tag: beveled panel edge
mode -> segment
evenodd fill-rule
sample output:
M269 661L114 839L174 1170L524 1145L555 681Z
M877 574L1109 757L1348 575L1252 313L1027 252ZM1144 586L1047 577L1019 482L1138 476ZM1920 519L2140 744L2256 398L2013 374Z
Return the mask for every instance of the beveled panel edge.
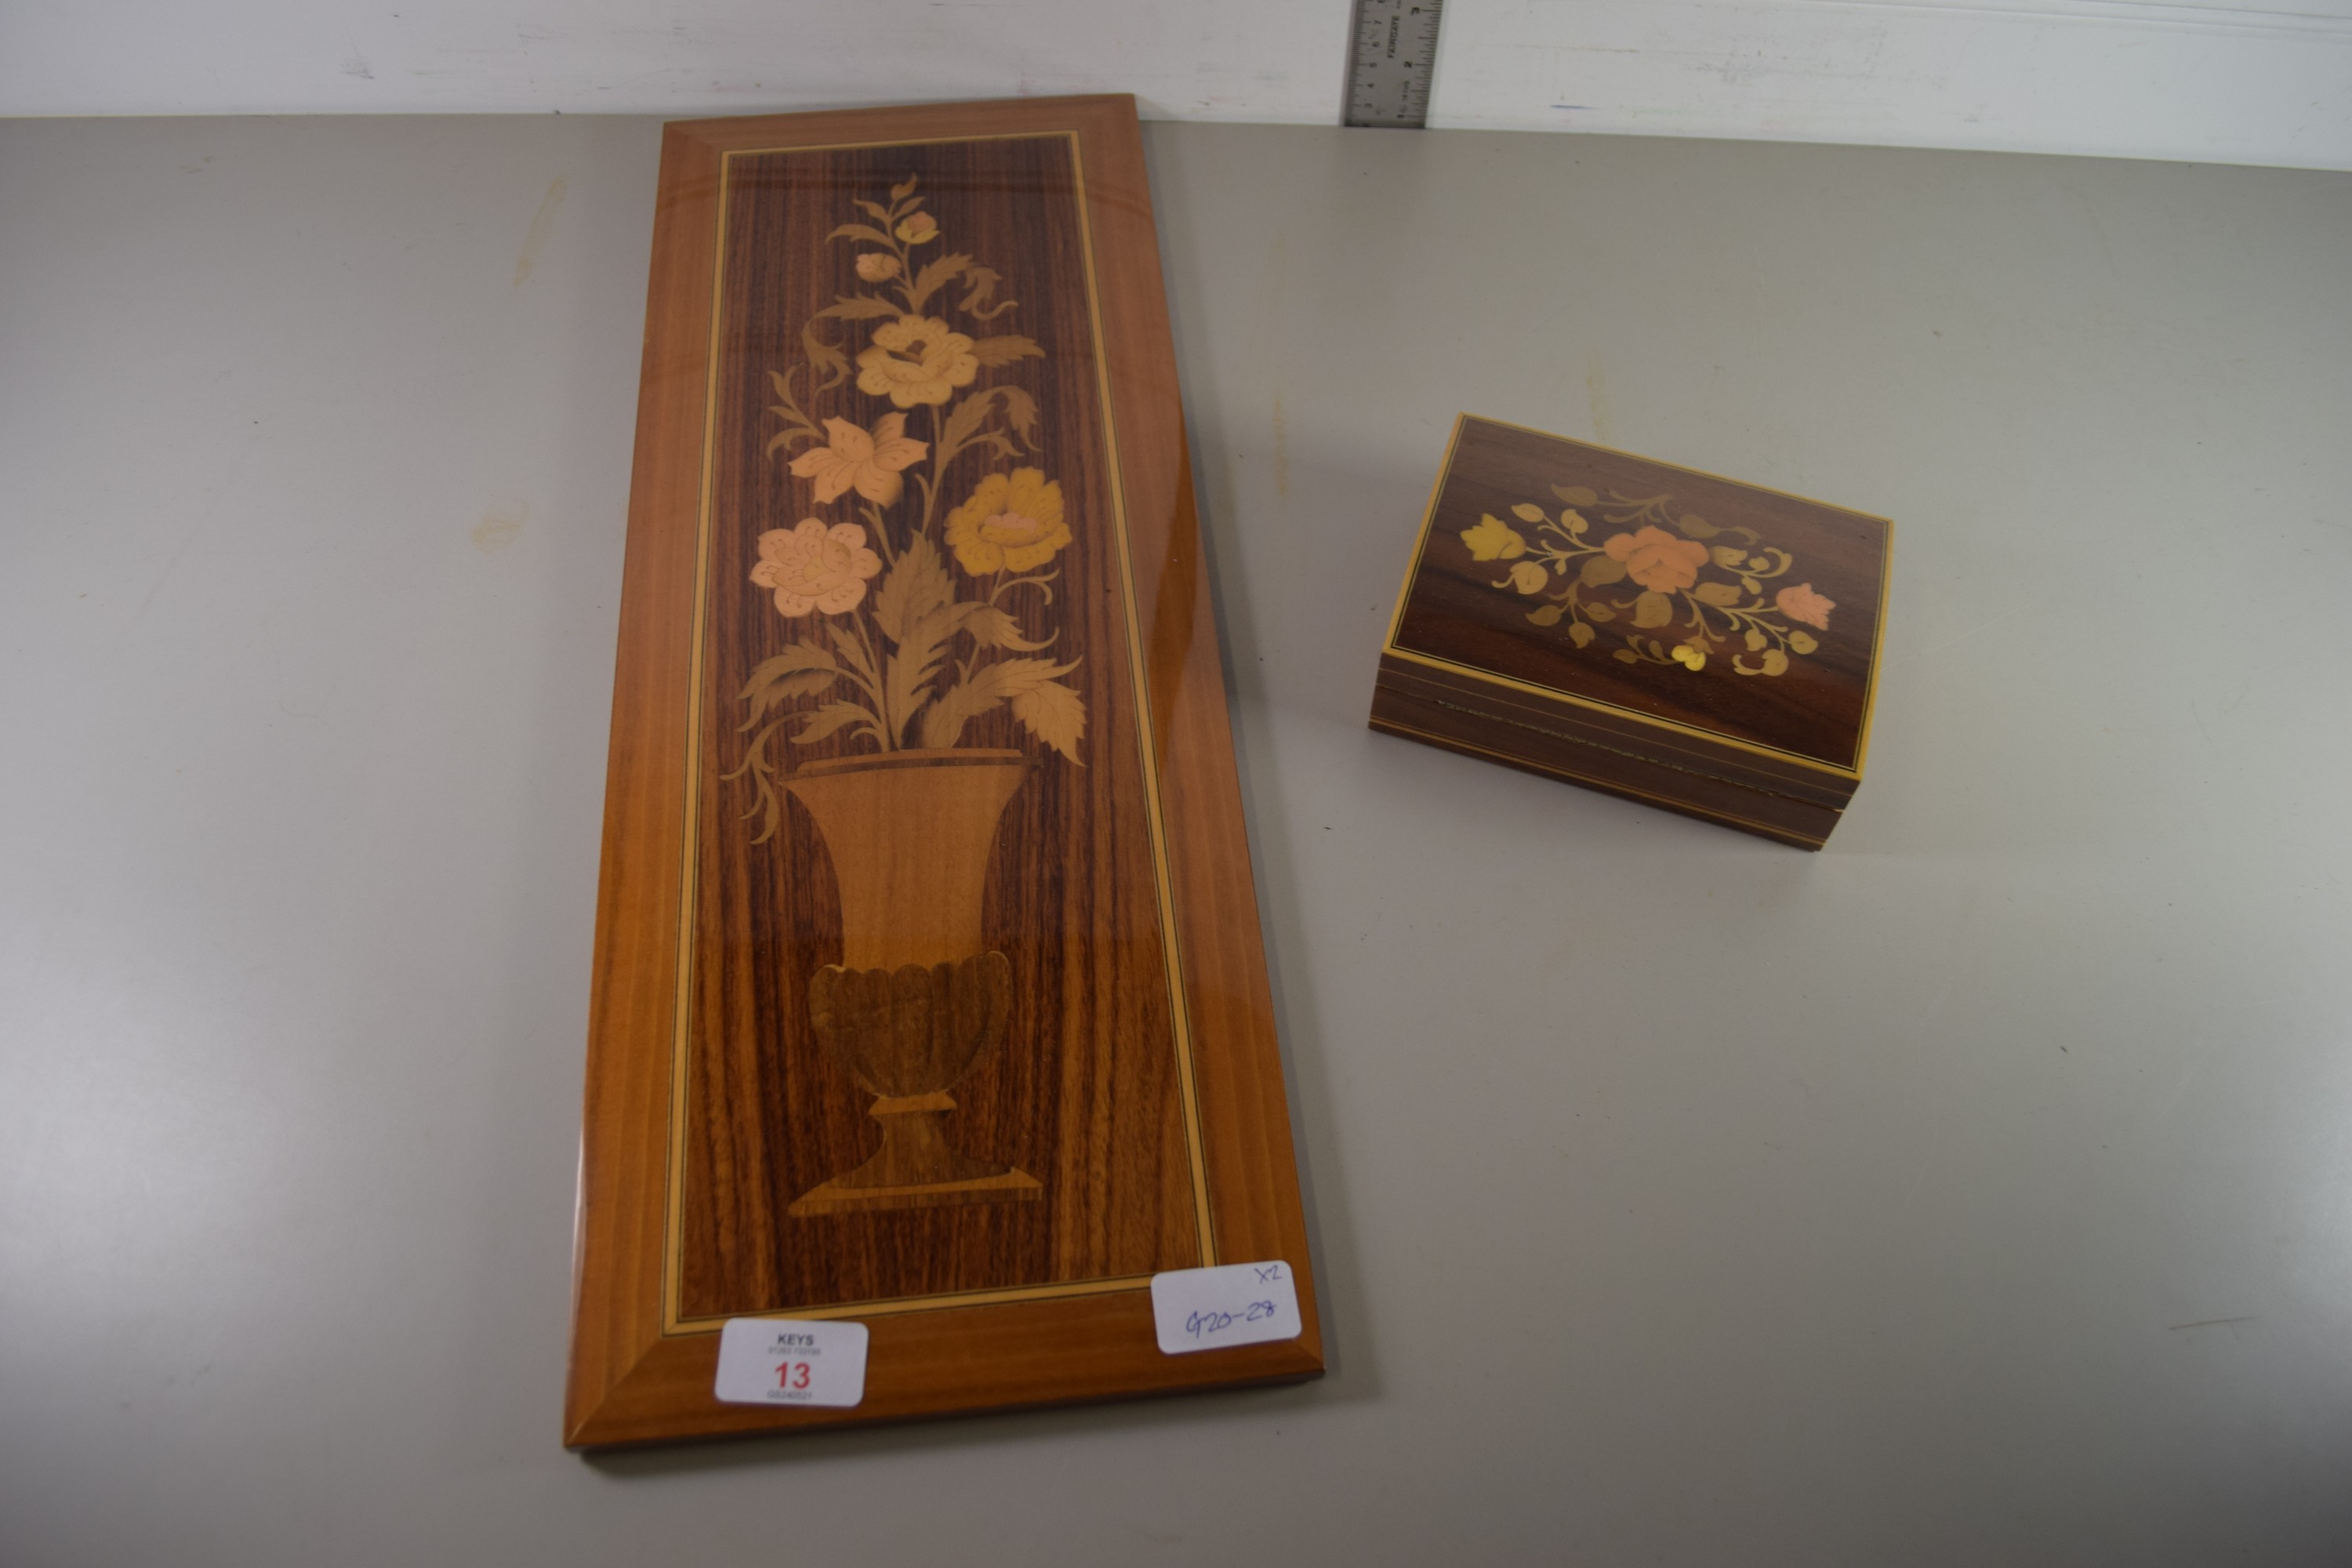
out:
M709 1403L719 1343L715 1336L666 1339L638 1361L594 1411L565 1428L565 1447L583 1451L646 1446L691 1437L747 1437L1198 1392L1312 1379L1323 1371L1320 1352L1303 1339L1169 1356L1156 1350L1149 1296L1133 1292L1024 1309L1014 1307L945 1309L913 1319L879 1319L871 1323L866 1397L849 1408L791 1408ZM1131 1353L1139 1337L1153 1358L1144 1363Z
M577 1429L642 1361L649 1341L658 1340L662 1187L643 1178L647 1161L667 1164L667 1088L663 1023L673 985L684 775L668 765L684 743L685 710L677 700L689 654L686 620L664 615L691 585L693 515L701 435L692 403L655 394L667 374L701 384L706 362L696 327L708 314L717 163L694 141L665 128L654 228L618 626L588 1028L574 1243L573 1327L566 1383L565 1431Z

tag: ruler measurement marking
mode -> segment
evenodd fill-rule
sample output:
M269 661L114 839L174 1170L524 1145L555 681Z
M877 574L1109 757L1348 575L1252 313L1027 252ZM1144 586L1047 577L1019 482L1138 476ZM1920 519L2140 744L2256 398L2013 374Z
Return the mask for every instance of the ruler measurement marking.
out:
M1358 0L1351 38L1346 125L1419 129L1425 126L1443 0Z

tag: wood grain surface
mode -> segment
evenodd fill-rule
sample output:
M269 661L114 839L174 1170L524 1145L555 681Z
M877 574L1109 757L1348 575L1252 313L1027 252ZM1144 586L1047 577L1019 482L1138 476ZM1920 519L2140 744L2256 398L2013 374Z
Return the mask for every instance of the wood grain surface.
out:
M575 1447L884 1418L1314 1374L1320 1342L1211 610L1203 584L1150 204L1131 100L1097 97L673 124L665 135L623 609L591 1033L577 1315L565 1439ZM825 839L796 801L769 839L741 767L740 689L795 627L749 577L759 537L807 513L808 491L770 451L763 390L812 311L856 289L853 247L827 241L854 203L914 181L947 237L932 250L979 258L1042 353L990 374L1026 390L1039 410L1034 446L1062 488L1072 531L1044 621L1089 719L1078 755L1043 754L1006 806L985 877L982 941L1011 962L1013 1005L1004 1041L956 1086L947 1124L959 1149L1037 1177L1037 1199L791 1215L793 1199L875 1152L871 1097L821 1050L808 1018L808 977L842 959L842 909ZM866 1403L846 1412L719 1405L709 1394L718 1325L726 1316L803 1311L865 1318L874 1332ZM1144 1284L1154 1270L1274 1257L1294 1264L1308 1331L1298 1342L1170 1358L1156 1350ZM1042 752L1001 710L971 722L963 745ZM792 752L791 763L857 754L846 734ZM906 434L936 442L935 409L914 408ZM809 410L870 422L870 399Z
M1465 416L1435 500L1391 640L1392 647L1859 773L1888 536L1886 521L1600 447ZM1748 535L1713 532L1675 542L1696 551L1723 541L1776 548L1794 558L1782 577L1764 585L1764 595L1802 583L1836 605L1825 627L1792 626L1819 640L1816 650L1790 658L1783 674L1738 676L1728 668L1746 652L1717 651L1706 669L1616 658L1633 624L1625 607L1641 584L1621 578L1603 597L1620 607L1589 647L1571 644L1569 623L1532 625L1528 613L1544 600L1495 585L1516 562L1476 559L1461 536L1488 515L1534 534L1514 507L1562 510L1555 487L1581 487L1597 498L1579 510L1594 542L1651 525L1610 521L1612 497L1665 498L1669 514L1696 516L1708 530L1748 530ZM1654 640L1670 644L1689 633L1685 604L1677 602L1673 623L1654 628Z

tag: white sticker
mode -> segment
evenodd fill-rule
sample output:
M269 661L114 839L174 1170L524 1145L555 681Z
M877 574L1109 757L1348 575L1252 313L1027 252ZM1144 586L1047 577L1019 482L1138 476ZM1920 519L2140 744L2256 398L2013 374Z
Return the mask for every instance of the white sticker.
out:
M840 1407L855 1406L862 1401L868 1341L867 1326L860 1322L747 1318L728 1320L722 1330L714 1392L718 1400L730 1403Z
M1281 1261L1269 1261L1165 1272L1152 1277L1151 1290L1159 1349L1171 1354L1298 1338L1303 1327L1291 1270Z

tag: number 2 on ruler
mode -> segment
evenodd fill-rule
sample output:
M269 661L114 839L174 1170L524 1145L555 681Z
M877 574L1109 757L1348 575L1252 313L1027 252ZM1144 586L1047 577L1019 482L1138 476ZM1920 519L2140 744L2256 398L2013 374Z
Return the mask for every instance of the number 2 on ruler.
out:
M775 1368L779 1380L778 1388L784 1391L802 1391L809 1388L813 1364L807 1362L787 1360Z

